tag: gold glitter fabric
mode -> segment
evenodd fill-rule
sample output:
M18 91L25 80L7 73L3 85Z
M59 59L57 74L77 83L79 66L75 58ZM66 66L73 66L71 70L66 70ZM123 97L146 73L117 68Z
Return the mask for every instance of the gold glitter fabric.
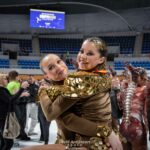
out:
M97 137L101 137L106 138L110 135L112 131L111 128L110 128L107 126L98 126L97 129Z
M107 76L100 76L99 74L86 72L82 71L78 71L78 72L73 73L68 76L65 81L64 84L63 93L62 91L63 96L69 97L72 98L82 98L94 95L101 92L106 92L110 89L111 85L111 79Z
M63 85L51 85L47 88L44 88L39 90L38 93L38 97L41 97L45 95L49 95L48 96L52 102L57 98L57 96L61 94L61 90L63 87Z
M57 98L57 96L61 94L61 90L63 86L64 85L54 85L52 86L51 86L47 89L47 93L49 97L52 102Z
M107 138L97 137L89 137L88 139L86 138L83 139L83 135L81 138L81 136L77 134L76 137L76 141L73 142L78 144L75 145L80 147L81 146L77 143L80 143L82 147L86 147L87 149L88 150L109 150L110 148L110 146L108 144L108 138L106 137ZM69 147L71 148L75 146L72 144L68 144L68 148Z
M89 150L109 150L110 147L106 144L106 142L107 140L97 137L94 137L90 138L90 145Z

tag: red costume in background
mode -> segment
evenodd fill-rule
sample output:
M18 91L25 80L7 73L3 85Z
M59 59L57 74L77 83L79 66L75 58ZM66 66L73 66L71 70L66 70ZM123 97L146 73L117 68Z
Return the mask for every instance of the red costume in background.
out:
M147 139L146 126L144 120L146 119L145 115L146 93L145 95L146 86L143 84L145 79L141 77L140 70L145 71L141 68L134 68L136 70L131 70L131 68L129 68L131 72L132 76L132 82L129 83L127 88L123 90L120 94L121 107L123 110L123 116L122 121L120 127L120 131L123 136L127 139L127 143L124 145L124 149L127 150L147 150Z

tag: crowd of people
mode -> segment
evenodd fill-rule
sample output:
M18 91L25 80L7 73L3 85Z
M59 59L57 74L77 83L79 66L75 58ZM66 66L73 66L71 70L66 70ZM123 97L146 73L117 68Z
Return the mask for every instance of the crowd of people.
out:
M58 130L56 143L53 144L23 148L22 150L63 150L67 149L88 150L108 149L117 150L147 150L147 136L150 126L150 117L149 108L150 104L149 100L150 90L150 84L146 70L140 67L135 67L130 64L126 64L125 69L121 76L118 76L116 71L111 68L107 69L106 67L108 50L104 41L96 37L92 37L84 40L82 44L76 60L76 66L77 70L72 73L69 73L68 68L64 61L58 56L54 54L49 54L43 57L40 63L40 67L43 73L43 78L40 82L36 83L32 75L28 77L28 82L18 82L18 73L15 71L11 71L8 75L8 80L9 82L5 88L6 83L4 78L0 76L0 89L4 90L7 94L8 100L5 101L4 96L2 96L0 91L0 103L2 103L0 111L0 121L3 122L1 126L1 142L2 150L9 150L12 146L13 140L4 139L2 136L3 128L6 116L6 108L4 112L4 107L7 107L9 101L11 101L19 121L21 128L19 138L21 139L30 140L29 135L34 134L33 131L39 117L39 119L41 130L41 140L48 144L49 130L50 122L56 119ZM30 128L27 126L29 117L33 118L32 119ZM8 144L10 148L5 148Z
M49 130L50 122L47 121L42 111L40 106L37 101L37 95L39 87L41 83L36 81L33 76L29 75L26 81L21 81L21 80L17 71L11 71L7 74L1 73L0 76L0 104L0 149L3 150L10 150L13 145L13 141L14 140L10 139L3 138L3 132L6 118L8 110L9 103L11 103L12 107L12 111L14 111L17 117L18 121L20 125L20 133L17 139L28 141L32 139L29 136L34 135L38 133L33 132L38 122L40 123L41 135L39 140L44 142L46 144L48 143L49 137ZM30 124L29 123L29 119L31 119Z

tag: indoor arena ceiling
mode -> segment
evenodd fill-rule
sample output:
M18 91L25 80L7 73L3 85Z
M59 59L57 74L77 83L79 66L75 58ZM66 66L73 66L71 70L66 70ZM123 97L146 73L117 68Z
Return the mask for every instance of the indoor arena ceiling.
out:
M150 0L82 0L78 1L66 0L26 0L0 0L0 13L9 14L7 13L16 14L28 14L30 8L44 9L48 10L52 10L65 11L67 15L68 14L85 13L99 12L102 7L107 8L113 10L128 9L135 8L150 7Z

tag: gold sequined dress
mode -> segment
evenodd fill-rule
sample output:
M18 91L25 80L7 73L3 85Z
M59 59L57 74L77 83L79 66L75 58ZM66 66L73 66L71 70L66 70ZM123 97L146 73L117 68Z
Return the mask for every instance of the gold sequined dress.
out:
M110 101L109 90L111 85L111 81L109 77L107 75L103 76L102 76L98 73L94 73L82 71L78 71L69 75L64 84L64 91L62 94L64 97L71 98L69 99L76 102L73 107L73 110L76 115L96 123L97 125L102 126L106 126L110 128L111 128L111 106ZM79 131L82 134L76 134L76 140L79 141L90 141L91 144L92 140L97 146L101 146L100 145L96 143L100 140L96 136L95 138L91 138L91 136L85 136L85 132L83 136L83 133ZM65 116L63 120L64 122L71 130L76 131L75 127L71 127L71 121L68 125L68 118ZM88 145L84 144L90 149L97 149L95 145L95 148L92 143L92 148L87 144ZM88 132L88 131L89 130L85 131Z
M44 94L42 94L40 102L44 112L48 120L52 120L58 118L67 129L76 133L75 138L70 140L81 141L80 145L85 146L89 149L93 150L97 150L99 148L107 149L105 142L105 134L101 137L97 137L97 126L105 126L111 129L111 107L109 94L108 90L110 89L111 83L110 78L106 75L101 76L99 73L92 73L83 71L79 71L69 75L62 86L54 85L49 88ZM63 135L61 139L66 140ZM79 142L76 143L78 147ZM106 132L107 135L107 129ZM105 127L104 130L105 132Z

